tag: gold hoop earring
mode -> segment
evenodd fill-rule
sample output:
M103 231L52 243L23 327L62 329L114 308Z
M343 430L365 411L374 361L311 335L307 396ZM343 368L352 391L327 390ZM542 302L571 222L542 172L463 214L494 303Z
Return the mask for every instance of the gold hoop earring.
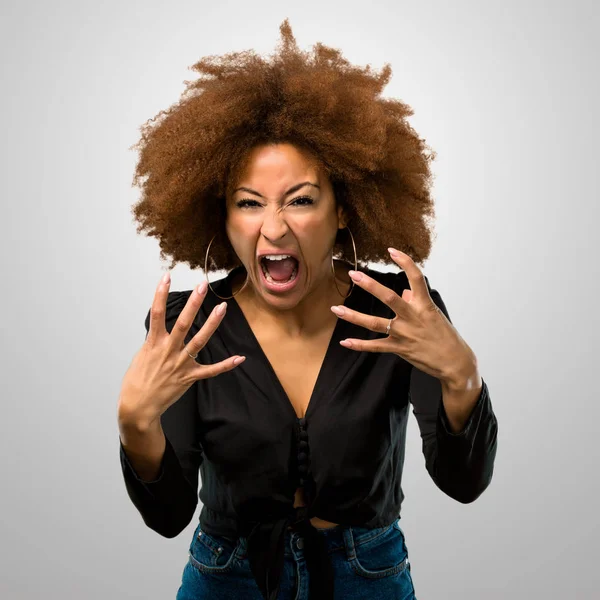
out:
M336 282L336 278L335 273L333 258L333 250L332 248L331 260L331 264L333 276L334 283L337 289L341 296L345 299L349 297L352 292L354 288L355 283L351 280L350 290L346 296L343 295L338 286ZM356 271L358 266L357 261L357 257L356 248L353 236L349 228L346 226L350 235L353 247L354 255L354 270Z
M206 253L205 260L205 268L204 268L207 284L212 292L219 298L223 300L231 299L238 294L245 288L248 283L249 278L249 274L247 273L245 282L243 286L236 293L231 296L227 297L223 297L217 294L212 287L209 281L208 276L208 260L209 250L211 245L217 234L215 234L209 243Z

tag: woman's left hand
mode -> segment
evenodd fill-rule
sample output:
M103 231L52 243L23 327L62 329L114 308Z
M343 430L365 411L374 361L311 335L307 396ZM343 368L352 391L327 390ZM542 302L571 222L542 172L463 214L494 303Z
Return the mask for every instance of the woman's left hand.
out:
M443 381L452 382L470 374L476 362L474 353L458 332L431 298L423 273L411 258L402 252L389 249L391 257L406 273L411 289L404 290L401 297L394 291L376 281L365 273L351 271L351 276L354 283L369 292L393 310L396 316L392 319L388 337L372 340L363 340L351 338L339 342L346 347L358 351L394 353L406 360L420 370ZM390 319L360 313L343 306L335 306L330 309L341 318L375 332L385 333ZM339 312L338 308L343 309L343 314Z

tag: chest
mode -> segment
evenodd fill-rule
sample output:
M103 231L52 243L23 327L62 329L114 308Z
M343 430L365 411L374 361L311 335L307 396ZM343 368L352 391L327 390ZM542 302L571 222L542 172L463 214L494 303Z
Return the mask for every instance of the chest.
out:
M326 327L316 336L310 339L296 340L285 340L269 332L262 332L258 329L254 329L256 337L260 344L262 349L284 390L298 417L303 417L306 413L323 364L335 325L335 320Z

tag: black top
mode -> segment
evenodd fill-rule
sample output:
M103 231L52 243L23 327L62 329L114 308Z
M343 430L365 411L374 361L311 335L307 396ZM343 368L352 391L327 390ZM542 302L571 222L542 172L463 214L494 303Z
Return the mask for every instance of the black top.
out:
M120 458L127 492L147 526L167 538L175 537L191 522L199 499L203 504L199 517L202 528L209 534L235 538L242 535L248 538L248 556L255 579L265 599L276 600L283 566L283 545L286 528L291 525L305 535L305 554L311 574L311 598L332 598L333 584L328 556L320 535L308 520L313 516L346 526L385 527L398 518L404 495L401 484L410 401L419 426L426 469L437 486L449 496L462 503L473 502L491 482L497 445L497 423L485 380L477 403L462 432L452 434L443 406L440 382L393 353L358 352L339 345L343 338L373 339L384 336L338 318L304 418L300 420L235 298L231 298L223 321L197 357L198 363L211 364L237 354L248 357L241 365L216 377L197 381L160 417L167 445L158 479L147 483L137 476L120 444ZM395 313L375 297L355 284L344 305L357 311L390 319ZM192 290L169 292L166 310L166 328L170 333ZM399 294L409 286L405 272L387 273L366 269L367 274ZM195 335L220 300L209 291L184 342ZM211 285L220 296L231 296L231 279L240 266ZM293 509L295 490L303 485L307 507ZM432 300L449 317L443 301L425 277ZM149 330L150 310L144 323ZM202 483L198 497L198 471Z

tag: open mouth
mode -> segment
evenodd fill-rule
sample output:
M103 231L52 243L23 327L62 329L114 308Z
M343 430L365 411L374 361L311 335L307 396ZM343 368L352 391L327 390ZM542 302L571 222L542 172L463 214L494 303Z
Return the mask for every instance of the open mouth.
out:
M260 266L266 281L272 285L287 285L293 282L297 278L299 264L297 260L293 257L278 259L270 259L265 257L261 257L260 261Z

